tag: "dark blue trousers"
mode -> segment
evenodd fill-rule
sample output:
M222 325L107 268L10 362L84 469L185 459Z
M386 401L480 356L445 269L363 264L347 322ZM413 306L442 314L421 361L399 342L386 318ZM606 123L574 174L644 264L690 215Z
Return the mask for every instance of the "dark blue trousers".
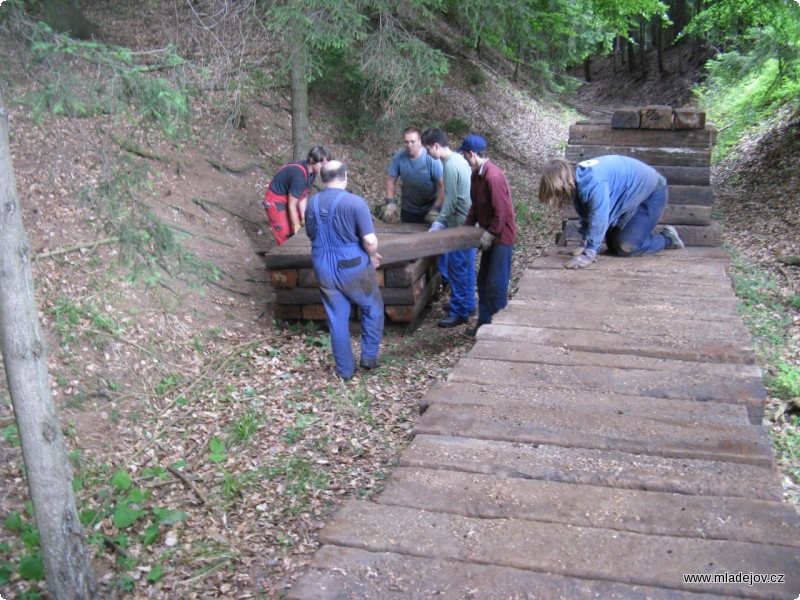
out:
M491 248L482 252L477 278L478 302L478 325L491 323L493 315L500 311L507 305L508 289L511 270L513 246L493 244Z

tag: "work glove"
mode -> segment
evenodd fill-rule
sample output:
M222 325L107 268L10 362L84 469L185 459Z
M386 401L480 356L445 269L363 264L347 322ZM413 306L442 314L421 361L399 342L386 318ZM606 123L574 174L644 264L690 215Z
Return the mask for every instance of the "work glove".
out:
M427 223L434 223L438 218L440 213L440 209L434 206L425 214L424 221Z
M303 225L303 223L296 223L293 227L294 234L297 234L302 227Z
M565 264L565 268L570 269L579 269L587 267L593 263L596 258L596 251L589 249L584 249L582 253Z
M581 242L577 247L573 249L570 253L573 257L577 257L581 255L583 253L587 243L585 239L581 241Z
M487 231L484 231L481 235L478 246L481 250L485 251L490 249L494 240L497 237Z
M384 206L381 218L385 223L391 223L395 222L400 219L397 212L397 203L388 203Z
M428 231L431 232L442 231L446 229L447 229L447 225L438 221L434 221Z

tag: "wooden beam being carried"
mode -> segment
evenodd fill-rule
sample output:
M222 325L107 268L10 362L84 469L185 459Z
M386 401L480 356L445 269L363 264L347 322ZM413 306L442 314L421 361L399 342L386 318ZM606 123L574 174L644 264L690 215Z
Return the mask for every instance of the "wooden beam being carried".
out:
M394 235L388 233L378 234L378 252L382 257L381 266L425 257L438 255L452 251L477 247L483 229L472 227L460 227L437 232L406 233ZM266 267L270 269L295 268L311 267L311 249L310 242L305 234L293 237L283 245L265 254Z

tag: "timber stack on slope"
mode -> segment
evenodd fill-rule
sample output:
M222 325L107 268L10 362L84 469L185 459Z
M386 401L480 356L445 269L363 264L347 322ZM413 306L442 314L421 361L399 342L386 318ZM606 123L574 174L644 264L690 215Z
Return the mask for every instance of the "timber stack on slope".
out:
M441 279L437 266L436 256L450 251L477 246L483 229L471 227L454 228L434 233L428 233L429 224L388 224L376 222L375 227L379 242L378 251L382 257L378 278L385 307L386 317L391 321L415 327L419 316L439 288ZM274 313L276 318L290 320L326 320L326 315L311 260L311 244L304 231L279 247L263 251L269 275L270 285L274 291ZM358 313L354 309L352 313L354 319Z
M599 156L613 154L633 157L653 167L668 180L669 200L660 223L674 225L686 246L720 246L722 239L721 225L711 218L713 192L710 182L711 151L718 135L714 125L706 125L704 112L693 108L673 108L666 106L648 106L615 110L610 121L598 122L579 121L570 127L568 145L565 151L565 158L576 163ZM577 213L569 206L565 210L563 231L557 243L563 246L579 242Z

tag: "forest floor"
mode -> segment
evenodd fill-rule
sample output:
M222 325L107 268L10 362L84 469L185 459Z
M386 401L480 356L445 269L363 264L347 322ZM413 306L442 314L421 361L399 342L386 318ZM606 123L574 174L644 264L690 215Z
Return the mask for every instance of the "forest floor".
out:
M46 67L30 59L18 38L5 37L2 91L10 114L12 156L27 234L37 255L33 267L42 322L48 341L52 395L60 409L75 476L76 496L95 552L98 577L109 597L280 597L317 549L316 531L347 497L375 495L411 435L419 398L473 346L470 338L434 325L446 309L446 297L435 298L416 330L387 326L382 347L383 367L343 383L334 375L327 334L318 323L278 323L272 316L265 268L256 250L272 243L260 203L267 182L277 167L292 158L288 90L268 87L244 98L240 127L223 131L225 112L209 98L193 99L190 138L176 144L132 121L105 114L80 119L37 112L29 101L46 80ZM514 255L512 293L522 272L553 245L560 218L537 203L538 171L547 159L562 152L569 125L580 117L572 110L533 100L509 80L502 67L459 49L445 86L418 104L414 124L443 126L455 136L472 131L488 137L492 157L506 172L517 208L520 234ZM785 129L752 142L748 158L717 168L722 187L719 209L732 247L777 274L788 294L797 293L798 269L777 263L777 257L797 250L798 141L796 116ZM312 139L349 164L351 188L375 205L383 198L384 169L399 146L404 122L355 135L323 94L312 94ZM20 533L30 528L21 454L7 392L0 404L0 474L0 515L19 515L17 528L0 528L0 591L7 599L44 586L23 579L17 571L20 557L36 555ZM595 79L572 99L587 114L633 103L684 104L690 101L690 77L637 81L602 64L596 64ZM90 17L115 43L145 52L162 47L173 24L154 2L128 10L87 2ZM95 78L91 65L72 64L74 77ZM725 169L747 174L732 185ZM146 253L158 242L163 251L156 259ZM791 334L798 337L797 310Z

